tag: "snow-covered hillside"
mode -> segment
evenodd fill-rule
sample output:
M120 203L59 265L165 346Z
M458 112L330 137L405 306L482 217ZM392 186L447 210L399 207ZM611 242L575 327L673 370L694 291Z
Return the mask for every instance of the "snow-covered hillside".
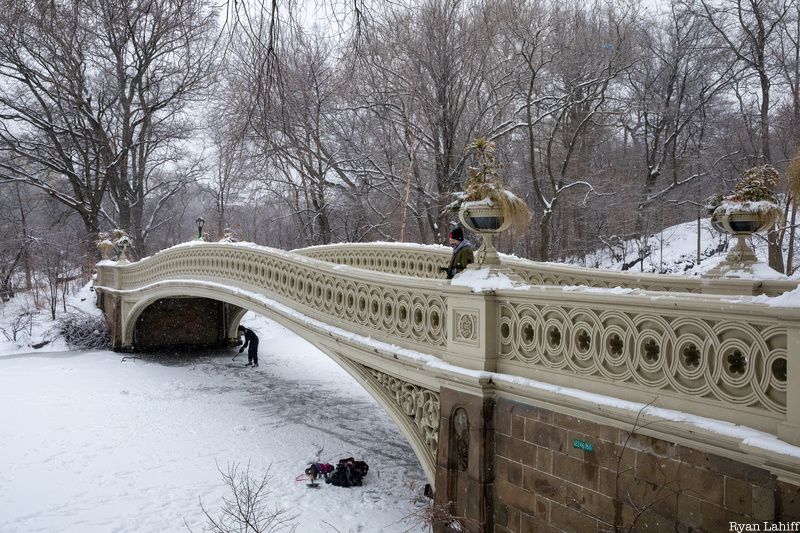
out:
M613 270L623 270L627 263L631 271L699 276L718 265L726 257L728 245L732 246L734 241L712 228L708 218L700 220L700 262L697 261L698 251L698 225L696 220L675 225L650 236L647 240L635 239L615 242L584 257L574 259L570 262L583 266ZM765 238L758 236L753 236L748 240L754 248L760 261L767 262L767 250ZM644 251L645 259L641 262L637 262L640 250ZM792 277L800 280L800 271Z

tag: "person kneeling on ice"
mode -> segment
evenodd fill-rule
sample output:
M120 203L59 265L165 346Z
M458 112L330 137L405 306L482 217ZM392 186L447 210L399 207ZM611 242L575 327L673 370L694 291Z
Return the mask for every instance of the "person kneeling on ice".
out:
M258 349L259 339L257 335L250 329L240 325L238 328L239 337L243 335L245 340L243 345L239 348L239 353L243 352L245 348L248 348L248 366L258 367Z
M323 477L328 482L329 475L334 471L334 466L328 463L311 463L309 467L305 469L305 474L310 482L310 486L315 486L316 478Z

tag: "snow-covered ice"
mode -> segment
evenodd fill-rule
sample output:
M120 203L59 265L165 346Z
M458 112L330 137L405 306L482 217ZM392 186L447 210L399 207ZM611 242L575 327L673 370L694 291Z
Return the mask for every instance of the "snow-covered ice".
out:
M184 521L196 532L204 530L200 501L214 515L227 491L218 470L236 462L257 478L270 468L270 502L293 517L299 531L425 531L414 517L425 478L417 459L394 424L362 387L318 350L275 323L251 314L244 321L260 335L260 368L243 367L244 355L231 362L235 350L193 356L170 356L121 362L123 355L110 352L54 352L34 353L0 352L0 481L0 532L98 532L187 531ZM363 487L346 489L324 484L316 490L294 480L313 459L329 463L350 455L366 461L371 466Z

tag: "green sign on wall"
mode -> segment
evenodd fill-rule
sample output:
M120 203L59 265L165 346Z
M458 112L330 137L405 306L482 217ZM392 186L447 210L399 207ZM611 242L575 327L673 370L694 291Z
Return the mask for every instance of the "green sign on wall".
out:
M581 449L587 452L593 452L593 444L579 439L573 439L573 448Z

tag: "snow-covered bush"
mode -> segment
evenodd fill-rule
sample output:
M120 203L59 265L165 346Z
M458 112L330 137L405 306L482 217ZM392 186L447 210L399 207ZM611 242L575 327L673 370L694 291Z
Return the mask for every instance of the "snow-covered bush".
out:
M235 232L229 228L225 228L223 236L218 242L233 243L238 242L237 236Z
M745 171L736 185L733 193L723 198L724 201L735 202L756 202L760 201L769 202L776 204L777 200L774 191L779 181L779 174L777 170L770 165L764 165L751 168Z
M79 348L88 349L106 349L110 347L110 333L104 315L95 316L76 309L65 314L56 322L56 331L66 342L70 348L75 349Z
M17 315L1 325L0 326L0 332L7 341L17 342L21 338L23 333L29 338L31 334L34 314L29 309Z
M777 198L775 194L775 188L779 181L779 172L769 164L750 168L743 173L736 184L733 192L727 195L716 194L708 197L703 204L710 214L723 204L738 204L756 202L763 202L777 204Z

